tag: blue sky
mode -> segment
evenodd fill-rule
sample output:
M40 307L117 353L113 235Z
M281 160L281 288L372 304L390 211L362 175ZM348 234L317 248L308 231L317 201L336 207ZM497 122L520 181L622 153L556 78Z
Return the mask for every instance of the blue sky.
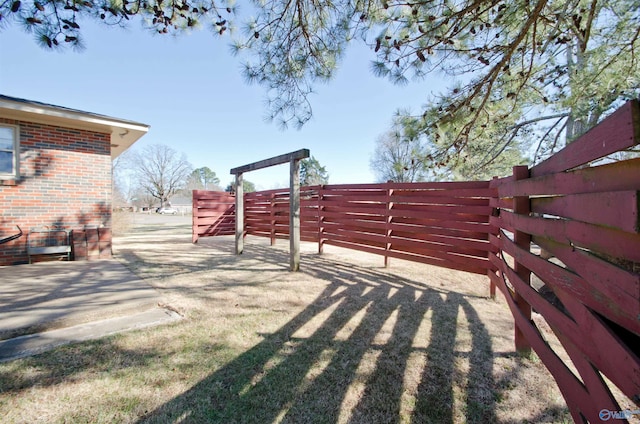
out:
M87 22L82 27L86 49L78 52L69 49L62 52L45 51L35 43L32 36L13 25L0 31L0 93L141 122L151 126L149 133L136 143L135 149L151 144L165 144L186 155L193 167L207 166L216 172L224 186L232 180L229 169L306 147L328 169L331 184L375 182L368 162L375 148L375 139L388 128L394 111L401 107L417 111L428 99L430 91L441 88L437 79L399 86L373 76L369 69L372 53L364 46L352 46L335 77L329 84L317 86L311 100L315 117L300 130L293 128L283 131L274 124L265 121L264 88L245 83L240 71L242 58L230 55L229 38L214 38L206 28L176 37L152 35L134 22L126 29L114 28ZM288 186L288 167L280 166L247 174L245 178L262 190Z

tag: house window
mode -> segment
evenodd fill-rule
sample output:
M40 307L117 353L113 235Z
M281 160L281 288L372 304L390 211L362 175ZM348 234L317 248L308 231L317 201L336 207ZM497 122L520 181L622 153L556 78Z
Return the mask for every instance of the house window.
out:
M18 127L10 125L0 125L0 179L15 179L18 175L18 160L19 154L18 131Z

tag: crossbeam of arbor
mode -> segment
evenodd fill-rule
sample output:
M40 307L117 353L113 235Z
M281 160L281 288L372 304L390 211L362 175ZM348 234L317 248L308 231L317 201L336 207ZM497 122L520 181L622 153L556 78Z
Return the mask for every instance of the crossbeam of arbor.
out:
M290 218L289 222L290 232L290 271L298 271L300 262L300 160L310 157L310 152L307 148L277 156L231 169L230 174L235 175L236 195L235 199L236 207L235 253L238 255L243 252L244 222L244 210L243 173L261 169L290 162Z

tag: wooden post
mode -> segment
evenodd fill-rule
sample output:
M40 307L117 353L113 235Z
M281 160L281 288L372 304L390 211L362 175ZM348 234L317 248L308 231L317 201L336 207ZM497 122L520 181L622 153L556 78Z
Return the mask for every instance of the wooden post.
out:
M499 196L496 188L496 196L490 199L491 212L492 216L498 216L499 209ZM490 297L492 300L496 300L496 285L493 279L489 276L490 286ZM498 182L498 177L494 176L490 185L490 187L495 188L495 186ZM491 248L487 254L489 259L493 253L492 253ZM488 268L487 273L493 273L495 272ZM490 234L488 236L489 242L491 239ZM499 231L495 236L500 236Z
M518 326L516 324L515 329L515 347L517 352L521 355L527 357L531 357L531 346ZM513 200L514 204L513 208L514 213L527 216L530 212L530 200L528 196L515 196ZM530 250L531 239L531 235L517 230L514 233L514 241L517 246L528 251ZM514 301L526 319L531 320L531 307L517 291L514 292ZM530 285L530 281L531 271L515 260L514 267L515 272L525 283ZM513 169L514 180L520 180L529 178L529 170L527 166L515 166Z
M199 195L197 190L193 190L192 193L192 243L197 243L198 239L198 199Z
M236 176L236 254L241 254L243 249L244 223L244 212L242 182L242 173L248 172L264 168L289 162L290 164L290 234L290 259L292 271L298 271L299 267L300 257L299 247L300 243L300 197L299 164L300 160L310 157L310 153L308 149L302 149L297 151L281 155L235 168L230 169L230 173Z
M275 217L275 210L274 212L275 204L275 194L271 192L270 197L270 246L274 246L276 241L276 237L275 224L276 224Z
M237 256L243 253L244 219L244 209L243 186L243 173L237 173L235 180L236 187L235 198L235 213L236 217L235 236L235 252Z
M390 239L391 235L391 231L390 226L392 218L391 215L391 210L393 206L391 199L391 195L393 194L393 190L389 187L386 191L386 199L385 236L385 251L386 252L390 251L391 247ZM385 268L389 267L389 256L385 253L384 257L384 264Z
M290 271L299 271L300 261L300 159L292 159L290 162L290 219L289 228L290 250Z
M323 238L324 226L324 219L323 212L324 208L323 201L324 185L320 185L318 189L318 204L317 208L318 218L318 254L323 254L323 248L324 242Z

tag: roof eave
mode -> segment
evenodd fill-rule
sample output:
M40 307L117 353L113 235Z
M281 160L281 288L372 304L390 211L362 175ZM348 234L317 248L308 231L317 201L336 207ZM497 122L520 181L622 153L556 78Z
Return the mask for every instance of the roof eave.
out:
M111 158L115 158L127 149L140 138L149 131L149 126L141 123L89 113L51 106L11 100L0 98L0 111L2 116L13 119L87 130L110 134L111 138Z

